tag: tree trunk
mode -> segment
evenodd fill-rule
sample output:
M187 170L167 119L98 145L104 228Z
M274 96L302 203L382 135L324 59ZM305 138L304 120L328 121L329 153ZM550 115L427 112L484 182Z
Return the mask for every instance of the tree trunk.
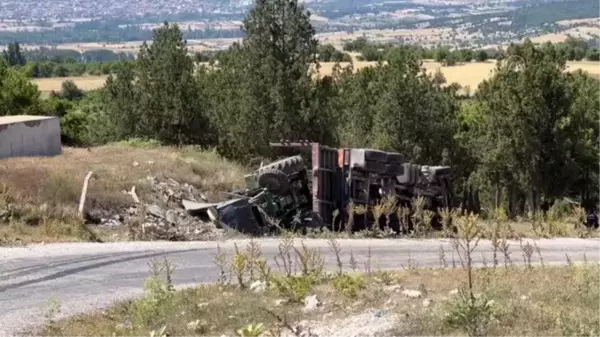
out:
M499 209L501 205L502 197L502 188L499 183L496 184L495 199L495 209Z

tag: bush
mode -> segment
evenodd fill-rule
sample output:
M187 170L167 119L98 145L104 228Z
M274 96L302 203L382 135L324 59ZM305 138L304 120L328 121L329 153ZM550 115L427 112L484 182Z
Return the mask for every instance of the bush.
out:
M470 336L486 336L488 332L493 316L493 301L488 300L484 295L478 296L472 295L468 289L462 288L457 299L448 302L447 313L443 322L449 327L464 330Z
M346 274L335 277L333 280L333 286L335 290L339 293L349 297L354 298L358 297L358 292L366 288L365 285L364 279L362 275L351 275Z
M270 281L274 286L281 296L283 296L291 302L297 303L301 303L313 288L315 282L314 278L310 276L303 275L301 276L273 276Z

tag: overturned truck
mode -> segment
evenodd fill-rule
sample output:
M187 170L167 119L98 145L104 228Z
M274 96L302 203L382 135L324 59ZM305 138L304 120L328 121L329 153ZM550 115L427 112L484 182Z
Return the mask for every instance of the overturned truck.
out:
M247 189L232 194L239 197L238 202L244 210L243 214L251 219L235 221L230 227L243 232L261 233L270 228L319 228L324 227L334 230L343 229L352 216L352 230L360 230L377 222L383 224L382 219L374 219L371 211L359 215L349 211L349 205L371 207L378 204L385 198L396 201L396 206L410 208L411 203L418 197L423 197L424 208L432 211L434 215L432 222L435 226L439 221L438 209L457 207L450 178L451 168L447 166L427 166L410 163L402 154L368 149L338 149L307 141L295 142L283 141L270 146L300 153L260 167L255 173L246 175ZM397 232L408 229L400 225L402 220L393 214L387 218L386 223Z

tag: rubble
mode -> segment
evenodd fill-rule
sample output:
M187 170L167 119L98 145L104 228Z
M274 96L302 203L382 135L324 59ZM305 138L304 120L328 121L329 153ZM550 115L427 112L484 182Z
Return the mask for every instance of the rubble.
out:
M307 296L304 300L305 305L303 309L305 312L314 310L320 307L322 307L323 303L318 299L317 295L310 295L312 296Z
M260 293L266 291L267 287L267 283L259 280L257 280L250 285L250 290L255 292Z
M123 191L124 194L130 195L134 205L120 210L115 214L105 210L95 209L89 210L86 214L86 218L89 222L105 227L114 227L127 226L134 239L182 241L195 240L215 240L223 237L225 233L224 229L218 226L215 218L210 216L206 217L192 215L184 208L184 201L206 200L203 194L195 190L193 186L186 183L180 184L171 178L161 182L155 177L148 176L143 182L149 184L150 195L145 195L142 199L146 201L154 200L153 204L140 202L134 187L129 191Z
M416 290L412 290L406 289L407 290L403 290L402 293L404 295L407 297L412 298L418 298L422 297L422 292Z

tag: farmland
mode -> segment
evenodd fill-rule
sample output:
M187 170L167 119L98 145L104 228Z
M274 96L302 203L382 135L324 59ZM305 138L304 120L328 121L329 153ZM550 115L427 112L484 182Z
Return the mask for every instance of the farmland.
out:
M61 86L64 81L70 80L74 81L79 88L83 90L92 90L100 88L104 85L106 80L106 76L99 75L101 76L90 76L68 77L42 78L33 80L33 81L38 86L38 90L44 93L48 93L52 91L61 91Z
M473 90L485 79L490 75L495 66L495 61L481 62L476 62L454 66L442 66L440 63L431 61L424 61L423 65L429 73L433 73L438 69L440 69L449 83L455 82L464 87L469 87ZM39 89L43 93L47 93L53 90L60 91L62 82L66 80L72 80L80 88L84 90L92 90L97 89L103 86L107 76L82 76L80 77L67 77L36 79L32 81L37 84ZM589 61L576 61L566 63L570 71L580 69L589 73L595 77L600 76L600 63ZM335 64L332 62L321 62L320 75L330 75ZM357 70L369 66L375 66L377 62L355 61L354 65ZM340 66L346 66L350 63L341 62Z

